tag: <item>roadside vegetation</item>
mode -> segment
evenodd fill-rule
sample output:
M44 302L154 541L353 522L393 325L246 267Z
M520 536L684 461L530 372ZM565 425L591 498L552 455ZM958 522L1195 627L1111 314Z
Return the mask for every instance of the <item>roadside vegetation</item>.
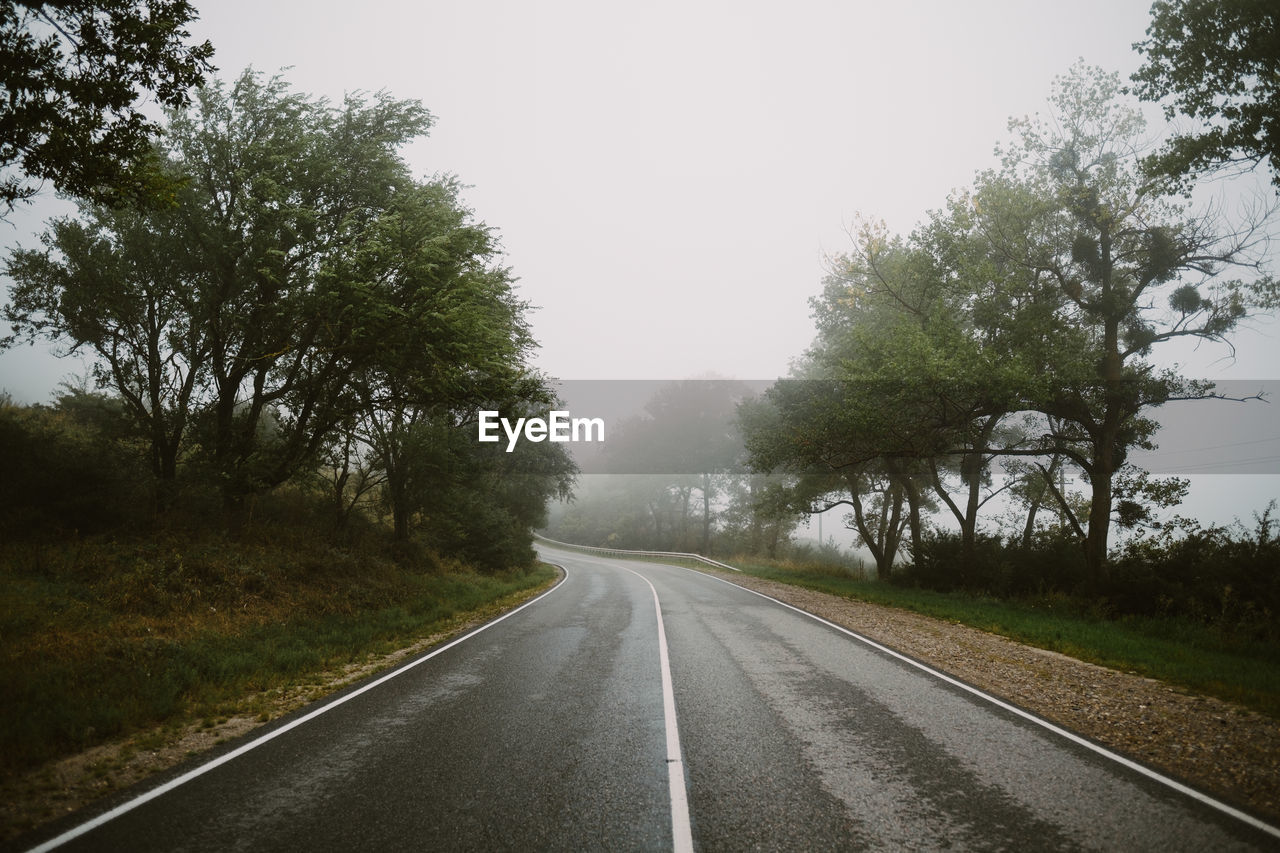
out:
M345 683L402 660L406 649L423 650L476 622L493 618L550 585L557 574L544 564L481 571L417 542L410 546L392 545L386 524L364 519L334 538L326 504L316 496L287 490L259 500L253 520L232 532L213 520L177 519L147 529L0 540L0 674L6 689L0 708L0 785L9 801L0 818L0 838L6 838L197 751L324 696Z
M0 391L0 438L6 476L0 495L0 771L7 775L150 725L221 714L248 694L265 694L324 670L421 639L548 583L552 570L536 566L529 529L542 522L548 497L567 495L576 468L559 445L524 443L514 452L474 441L477 411L530 417L555 407L550 383L528 363L536 345L493 229L474 217L454 176L416 177L400 153L429 131L434 119L418 101L354 93L337 105L294 90L285 79L246 71L232 81L213 78L206 44L193 53L160 122L138 127L125 148L97 152L144 183L129 192L76 192L77 214L50 221L39 245L14 248L1 262L11 284L0 314L9 330L0 348L39 342L86 357L90 373L58 389L47 404L17 404ZM144 12L127 3L83 13L36 9L0 14L0 31L46 42L37 55L14 60L29 70L32 104L62 89L56 70L84 74L103 18L122 23ZM7 165L74 192L90 177L30 157ZM179 51L192 8L179 2L172 21L150 20L177 42L156 47ZM153 76L145 69L120 68L109 98L125 98ZM57 118L32 125L33 136L59 132ZM11 206L27 197L25 182L0 199Z
M1271 516L1262 514L1254 530L1215 528L1173 541L1163 548L1151 542L1133 546L1116 560L1131 575L1118 583L1111 597L1081 595L1057 575L1066 565L1083 574L1081 555L1059 547L1021 552L1021 562L1010 562L1017 550L993 543L988 575L961 586L944 568L957 543L945 536L936 538L944 544L928 555L925 571L904 567L888 581L871 579L858 561L835 549L797 545L786 559L744 554L716 558L749 575L874 604L904 609L998 634L1023 643L1245 705L1280 719L1280 625L1273 616L1280 591L1280 541L1274 534ZM707 567L695 560L618 554L627 559L647 560L701 570ZM1008 578L1019 578L1019 587L1009 586Z
M806 561L771 561L747 557L728 561L751 575L876 604L900 608L1005 636L1020 642L1126 672L1133 672L1196 692L1236 702L1280 719L1280 641L1274 620L1262 615L1233 618L1229 604L1214 617L1194 618L1171 611L1127 612L1110 601L1055 592L1000 596L969 590L944 591L913 585L906 576L900 582L883 583L854 576L842 566ZM1272 541L1270 560L1280 560L1280 545Z
M547 585L555 574L545 566L482 572L423 547L391 547L386 531L366 522L337 540L325 532L324 505L313 496L288 492L259 501L255 519L236 532L189 520L137 533L120 532L5 541L0 547L0 676L7 687L0 708L0 768L6 777L99 743L161 724L177 724L244 711L244 696L259 695L263 721L271 716L271 695L307 681L323 670L366 660L447 630Z

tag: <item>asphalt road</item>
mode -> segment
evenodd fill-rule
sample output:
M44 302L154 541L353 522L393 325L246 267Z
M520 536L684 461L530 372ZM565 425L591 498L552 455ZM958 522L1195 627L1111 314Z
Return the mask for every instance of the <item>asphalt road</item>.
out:
M65 851L408 850L747 850L1243 850L1280 848L1276 837L776 602L695 572L651 563L608 560L543 549L544 556L568 570L563 583L517 612L445 648L226 746L214 761L183 768L50 830L52 844Z

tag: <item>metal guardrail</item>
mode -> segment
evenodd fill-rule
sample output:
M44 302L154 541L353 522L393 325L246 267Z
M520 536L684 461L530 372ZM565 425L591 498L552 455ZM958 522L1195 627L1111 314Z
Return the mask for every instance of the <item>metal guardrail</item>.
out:
M738 572L743 571L737 568L694 553L656 551L634 550L585 546L551 539L534 532L535 539L551 544L602 555L668 557L674 557L695 560L715 567Z

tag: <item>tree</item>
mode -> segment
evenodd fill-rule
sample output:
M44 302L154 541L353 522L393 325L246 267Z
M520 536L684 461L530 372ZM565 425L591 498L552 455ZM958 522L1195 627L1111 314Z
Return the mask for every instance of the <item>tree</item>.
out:
M146 506L139 493L147 487L141 446L132 435L120 399L64 385L53 405L16 406L6 394L0 393L0 447L4 447L6 487L0 495L0 534L13 541L50 532L61 538L102 530L117 529L135 520L139 505Z
M865 425L881 411L891 418L892 406L883 406L883 400L868 404L870 397L859 383L823 375L824 363L812 359L769 388L762 399L744 406L739 412L750 463L755 471L785 473L792 479L790 503L812 513L847 505L852 511L845 523L856 532L875 559L878 577L888 579L902 543L902 535L908 524L920 524L920 494L909 460L888 456ZM911 531L917 539L918 526Z
M973 562L979 511L999 490L990 487L989 461L1019 437L1001 423L1018 405L1018 388L1029 371L1025 358L999 321L1005 311L986 304L985 296L998 289L1020 292L1019 271L989 254L941 212L907 238L889 238L882 224L865 223L853 233L853 249L835 258L822 295L812 302L820 333L810 356L825 365L826 374L852 385L845 404L856 408L858 420L851 432L858 442L878 452L899 481L908 504L912 555L921 554L922 514L931 491L952 513L961 530L961 573ZM952 496L954 476L965 494L958 500Z
M1167 177L1150 177L1141 170L1144 123L1139 113L1121 100L1118 76L1079 64L1055 84L1053 123L1025 120L1010 123L1020 138L1004 151L1004 170L982 176L969 204L975 231L988 241L989 251L1024 269L1030 289L1022 310L1005 312L1009 324L1052 370L1025 385L1021 408L1044 414L1062 426L1039 447L1023 452L1061 455L1077 464L1088 478L1091 499L1084 545L1089 579L1095 585L1105 578L1114 481L1132 447L1150 446L1155 424L1142 413L1171 399L1212 397L1212 383L1189 380L1175 368L1162 368L1149 360L1155 346L1186 337L1229 344L1228 335L1250 313L1276 306L1276 282L1259 273L1260 221L1227 229L1211 212L1193 216L1187 203L1175 200L1176 183ZM1252 277L1227 279L1222 274L1234 266Z
M1146 64L1133 75L1136 92L1145 100L1171 99L1163 109L1170 120L1180 113L1205 123L1201 132L1176 135L1148 164L1154 171L1176 176L1192 174L1219 164L1271 162L1275 186L1280 187L1280 18L1280 10L1270 0L1157 0L1152 7L1152 21L1147 30L1147 39L1133 46L1146 57Z
M414 437L430 424L459 426L483 402L496 410L550 401L549 391L525 364L534 344L525 317L526 305L515 297L510 271L496 264L497 243L490 229L473 221L470 212L459 203L459 184L448 178L399 192L387 214L365 236L359 250L343 261L339 277L376 283L376 310L365 312L363 333L373 347L369 358L352 364L345 385L353 396L356 430L386 478L384 486L391 504L396 539L409 538L409 516L421 498L416 490L431 486L412 460L423 458Z
M430 126L430 116L417 102L349 95L341 109L290 91L282 80L245 72L230 89L220 83L203 88L193 106L172 113L160 153L182 186L172 208L111 210L85 202L81 221L59 221L45 238L46 252L16 251L9 266L16 283L5 313L19 337L46 336L94 351L102 360L98 376L125 397L152 444L157 476L171 480L180 447L196 447L230 503L284 481L315 457L329 432L349 414L355 402L348 381L359 366L383 355L378 319L394 312L394 295L382 283L388 272L356 261L396 211L398 193L413 196L412 181L395 149Z
M877 561L879 573L887 575L899 550L901 528L909 533L912 558L921 554L925 517L935 495L952 511L961 529L962 563L972 562L980 508L994 494L986 466L998 447L1009 440L1000 422L1016 405L1016 389L1025 368L993 321L997 311L981 311L981 295L1015 273L1008 265L998 265L940 214L908 238L891 238L881 224L866 221L852 232L852 250L832 259L822 294L810 302L819 332L807 355L804 375L813 386L779 387L772 392L784 413L780 422L797 436L785 464L812 467L818 480L843 484L839 497L819 494L816 509L845 503L853 509L851 522ZM957 475L966 496L953 499L951 477ZM755 441L757 463L767 459Z
M57 219L42 238L46 251L15 250L7 268L15 283L3 315L15 328L7 344L19 338L45 337L69 343L71 350L86 349L96 356L91 369L99 387L112 387L149 445L149 461L164 504L186 443L192 412L207 392L201 383L210 351L209 337L199 321L197 281L203 274L188 249L190 244L173 209L129 210L84 204L81 219Z
M1212 383L1190 380L1149 360L1154 348L1183 336L1224 343L1243 317L1276 306L1277 284L1260 272L1261 220L1227 229L1212 211L1195 216L1172 179L1142 172L1144 126L1139 112L1121 100L1118 77L1080 65L1055 84L1051 121L1013 121L1018 139L1004 151L1003 169L982 174L972 192L960 193L908 239L892 238L875 226L858 231L853 252L836 260L821 297L813 301L819 333L797 380L770 389L775 414L747 431L753 463L766 470L783 465L825 501L844 483L856 526L884 574L891 564L904 504L909 525L918 530L920 462L962 529L963 553L971 556L987 461L997 455L1071 461L1085 474L1091 495L1083 521L1053 483L1053 460L1043 481L1083 544L1089 584L1104 582L1112 516L1124 525L1140 518L1139 502L1177 498L1168 484L1137 488L1120 479L1130 449L1150 446L1156 424L1145 413L1168 400L1212 397ZM968 494L963 509L939 477L950 458ZM1037 432L1005 428L1001 421L1022 412L1037 414ZM871 512L861 505L860 489L876 498ZM1224 273L1235 266L1247 277L1227 279Z
M410 524L435 546L486 569L503 569L533 561L530 531L545 524L548 500L568 498L577 469L560 443L522 441L510 452L500 445L476 442L476 412L421 412L412 424L401 430L396 444L395 477L389 476L385 496L395 515L398 541L404 541ZM530 401L507 400L499 408L510 417L547 416L547 410Z
M725 544L717 546L722 553L762 554L771 559L776 558L789 539L804 514L794 505L792 493L784 477L752 472L729 478L726 490L729 501L720 515L717 541Z
M199 318L209 337L208 371L214 399L200 424L200 444L230 503L277 484L313 460L328 434L359 405L349 381L363 365L383 356L378 319L394 312L395 289L386 285L387 271L370 265L384 233L384 220L400 217L397 199L414 186L398 147L429 130L432 118L419 102L351 93L339 107L290 91L282 80L246 72L231 86L205 86L192 108L174 114L166 139L168 153L189 178L178 205L183 228L202 269ZM264 436L262 424L275 420L279 426Z
M352 94L339 108L291 91L282 81L247 72L232 86L208 85L192 107L172 113L161 153L183 184L175 206L161 209L108 209L85 202L80 219L54 222L43 252L17 251L8 265L16 283L5 315L21 338L47 337L90 350L100 358L97 378L118 391L151 444L154 471L159 480L173 480L181 457L208 470L231 507L316 465L337 434L361 419L387 427L382 437L392 442L418 415L519 396L532 343L508 270L496 264L497 240L461 203L456 179L413 180L396 149L431 126L430 114L416 102ZM396 488L393 444L375 447L382 455L389 488Z
M189 103L189 92L212 70L210 42L189 46L186 26L198 16L188 0L95 0L91 2L11 2L0 4L0 160L0 200L11 213L17 202L30 199L45 181L51 181L60 191L101 203L155 201L159 193L169 194L173 189L149 157L160 126L137 108L141 99L148 96L163 106L178 108Z

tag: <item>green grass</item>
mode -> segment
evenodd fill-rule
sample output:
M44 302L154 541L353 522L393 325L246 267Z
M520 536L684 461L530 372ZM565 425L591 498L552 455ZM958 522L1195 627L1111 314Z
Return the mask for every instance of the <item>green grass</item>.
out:
M302 535L244 541L185 534L119 542L113 539L37 546L29 544L0 546L0 682L5 685L0 711L0 772L12 774L112 738L162 724L220 718L243 706L244 696L307 682L322 671L385 654L495 609L550 583L557 573L549 566L500 574L480 574L435 557L413 565L378 554L332 547Z
M1011 601L903 587L851 578L842 571L810 566L799 569L761 562L732 560L728 562L751 575L858 600L900 608L973 627L1101 665L1150 677L1194 691L1234 701L1280 719L1280 650L1276 644L1187 621L1164 618L1108 619L1076 601L1059 597L1037 601Z

